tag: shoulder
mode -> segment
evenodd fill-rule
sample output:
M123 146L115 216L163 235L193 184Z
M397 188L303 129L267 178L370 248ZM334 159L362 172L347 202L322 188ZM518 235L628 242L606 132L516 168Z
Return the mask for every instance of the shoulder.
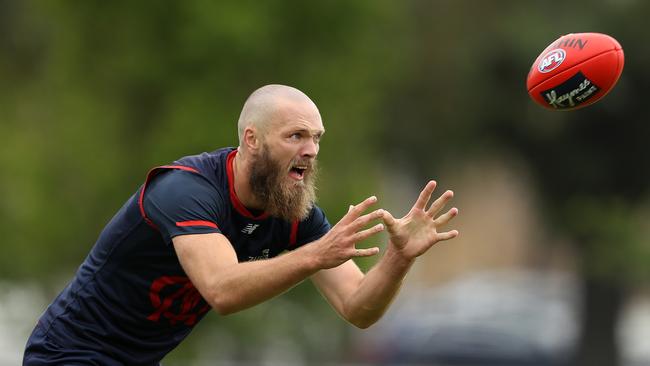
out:
M155 226L161 233L165 242L170 243L172 238L178 235L219 232L219 226L223 221L225 216L224 212L228 211L228 201L223 199L219 191L204 177L197 173L181 170L168 170L160 173L153 179L144 194L142 206L142 212Z
M190 193L195 190L202 191L216 191L217 189L204 176L199 173L176 169L171 169L168 171L162 172L150 182L149 191L154 190L163 191L167 194L173 195Z
M184 157L174 162L176 164L194 168L210 181L218 189L222 190L227 189L231 173L231 163L230 161L238 149L232 147L228 147L209 152L204 152L200 154Z
M161 173L151 181L145 195L145 201L172 202L183 203L187 204L191 202L197 203L202 202L213 204L223 202L226 196L219 187L215 186L205 177L201 174L182 170L173 169Z

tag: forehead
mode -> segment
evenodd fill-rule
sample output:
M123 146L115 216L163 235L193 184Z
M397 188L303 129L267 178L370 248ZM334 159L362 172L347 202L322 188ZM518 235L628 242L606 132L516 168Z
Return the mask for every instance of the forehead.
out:
M317 108L311 103L288 103L277 110L276 117L273 124L274 129L277 129L282 131L291 130L307 130L313 133L320 133L324 132L324 128L320 114Z

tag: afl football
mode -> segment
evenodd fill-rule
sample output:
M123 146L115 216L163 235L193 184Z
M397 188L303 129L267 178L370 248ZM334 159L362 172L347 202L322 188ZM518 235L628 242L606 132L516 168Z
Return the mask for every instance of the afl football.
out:
M535 102L549 109L556 110L571 110L581 108L594 103L602 98L614 87L622 72L624 63L624 55L621 45L613 37L600 33L572 33L560 37L543 50L532 65L527 77L527 89L530 96Z

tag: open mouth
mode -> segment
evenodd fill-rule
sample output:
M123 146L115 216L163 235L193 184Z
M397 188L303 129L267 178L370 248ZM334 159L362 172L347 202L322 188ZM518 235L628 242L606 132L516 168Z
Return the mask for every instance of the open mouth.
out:
M294 166L289 170L289 175L293 178L297 180L301 180L304 179L305 174L308 168L307 166Z

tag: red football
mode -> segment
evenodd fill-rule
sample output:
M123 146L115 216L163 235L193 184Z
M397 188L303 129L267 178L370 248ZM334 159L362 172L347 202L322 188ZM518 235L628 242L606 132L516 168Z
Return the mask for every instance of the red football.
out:
M620 76L624 65L624 55L621 45L613 38L607 35L598 33L575 33L562 36L547 47L537 58L533 64L527 78L527 89L530 96L534 101L547 108L555 110L570 110L580 108L592 104L602 98L613 88Z

